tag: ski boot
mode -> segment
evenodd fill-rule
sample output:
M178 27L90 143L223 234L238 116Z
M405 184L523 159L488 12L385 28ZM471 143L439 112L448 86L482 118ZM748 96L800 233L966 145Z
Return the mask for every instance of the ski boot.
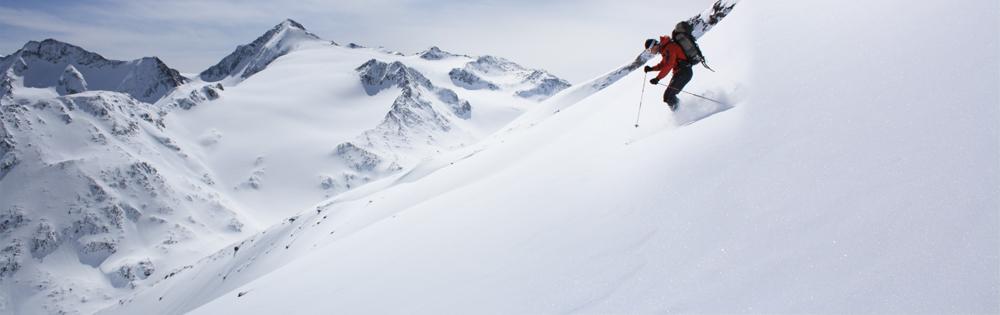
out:
M675 111L679 102L679 100L676 96L672 96L670 97L669 97L664 100L668 105L671 111Z

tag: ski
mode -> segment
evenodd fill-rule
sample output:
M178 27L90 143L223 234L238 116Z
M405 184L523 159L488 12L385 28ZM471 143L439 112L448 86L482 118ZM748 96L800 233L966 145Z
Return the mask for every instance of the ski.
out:
M690 24L692 29L691 33L694 38L698 39L716 25L733 10L738 0L719 0L714 3L712 7L691 18L686 21Z

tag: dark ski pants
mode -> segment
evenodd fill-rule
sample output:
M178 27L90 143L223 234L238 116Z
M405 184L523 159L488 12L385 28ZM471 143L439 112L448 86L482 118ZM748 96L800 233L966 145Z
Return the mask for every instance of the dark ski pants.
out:
M678 103L677 95L692 78L693 74L692 67L689 65L685 65L681 64L673 69L673 75L663 96L664 102L672 105Z

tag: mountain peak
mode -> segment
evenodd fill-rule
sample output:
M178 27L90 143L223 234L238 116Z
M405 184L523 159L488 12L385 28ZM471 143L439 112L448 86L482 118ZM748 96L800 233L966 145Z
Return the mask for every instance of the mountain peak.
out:
M61 41L49 38L41 41L30 41L25 44L19 52L23 56L36 56L51 62L59 62L66 58L79 59L88 63L98 62L101 63L110 62L100 55L86 50L80 47Z
M462 56L445 51L441 50L438 46L433 46L418 54L420 58L427 60L438 60L450 57Z
M250 43L238 46L235 51L210 68L202 72L199 76L204 80L210 82L219 81L229 77L236 77L241 80L245 79L262 70L273 61L291 51L301 43L311 41L319 41L319 37L305 30L304 26L294 20L286 19Z
M21 49L33 49L43 45L47 46L52 45L65 45L75 47L75 46L52 38L48 38L41 41L37 41L33 40L27 42Z
M289 18L287 19L286 19L275 27L276 28L296 28L302 30L306 30L306 28L301 24Z
M303 25L291 19L286 19L273 27L255 40L254 43L258 43L263 44L272 41L280 41L287 37L297 37L301 36L319 40L318 36L308 32Z
M179 72L168 67L163 61L156 57L146 57L130 61L109 60L99 54L59 40L50 38L40 41L29 41L18 51L0 62L0 77L11 75L22 77L24 86L37 88L54 87L78 81L85 82L80 87L71 90L83 91L87 89L113 91L125 93L143 102L152 103L187 81ZM89 82L83 78L94 80Z

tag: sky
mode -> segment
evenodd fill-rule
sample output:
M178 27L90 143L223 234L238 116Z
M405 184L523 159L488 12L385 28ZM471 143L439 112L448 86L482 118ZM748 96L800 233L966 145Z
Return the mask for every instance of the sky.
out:
M0 55L12 54L28 41L52 38L70 43L100 54L110 59L129 60L147 56L158 56L170 66L184 73L197 73L211 66L233 51L237 45L248 43L275 25L289 18L301 23L312 33L341 44L356 43L367 46L379 46L409 54L434 46L459 54L500 56L529 67L544 69L573 83L589 80L631 60L641 50L644 39L668 33L676 22L695 15L710 6L714 0L581 0L577 1L487 0L392 0L334 1L308 0L285 3L260 0L237 1L173 0L94 0L72 1L0 0Z

